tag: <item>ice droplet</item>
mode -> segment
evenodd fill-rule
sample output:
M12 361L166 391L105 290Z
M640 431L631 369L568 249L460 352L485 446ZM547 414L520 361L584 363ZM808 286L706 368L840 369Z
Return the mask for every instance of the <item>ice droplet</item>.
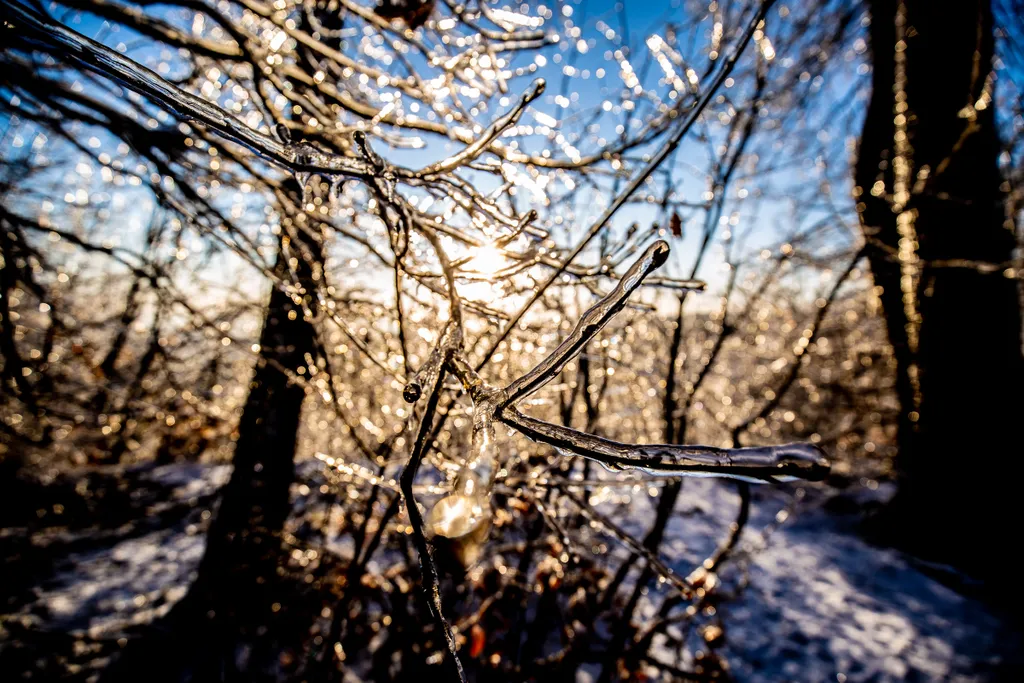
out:
M300 171L295 173L295 178L301 189L301 199L303 208L309 203L310 199L309 181L312 173Z
M625 468L616 464L611 463L603 461L598 461L605 470L612 473L619 473L623 472Z
M340 204L341 194L345 178L339 175L335 177L331 180L329 194L329 201L331 208L337 211L341 209Z

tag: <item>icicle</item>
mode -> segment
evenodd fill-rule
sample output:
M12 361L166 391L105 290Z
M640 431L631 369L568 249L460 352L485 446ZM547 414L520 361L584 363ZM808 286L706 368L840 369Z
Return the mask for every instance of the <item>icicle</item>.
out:
M295 173L295 178L301 189L301 199L302 207L304 210L306 206L310 201L310 195L309 182L312 174L308 172L300 171Z
M296 165L300 167L322 167L327 165L326 155L311 144L304 142L300 142L292 145ZM304 209L311 200L310 180L313 174L308 171L300 170L295 172L295 178L302 190L302 204Z
M494 429L490 409L476 407L472 441L472 455L456 476L453 493L437 502L428 513L426 524L428 531L433 535L435 546L441 545L448 551L465 567L475 562L490 531L492 516L490 505L491 492L498 468Z
M624 471L624 468L614 463L602 462L598 463L607 471L614 474L618 474ZM561 455L574 456L575 454L569 451L562 449L556 449Z
M345 177L340 175L332 178L329 191L329 203L331 208L336 211L341 211L341 193L344 183Z

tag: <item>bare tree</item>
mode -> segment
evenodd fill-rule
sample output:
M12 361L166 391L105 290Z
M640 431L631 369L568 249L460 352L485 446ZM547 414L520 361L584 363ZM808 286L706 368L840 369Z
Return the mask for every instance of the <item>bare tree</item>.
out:
M73 123L109 130L142 160L136 176L178 226L170 260L157 221L150 250L113 249L65 230L79 248L126 261L131 279L116 328L127 331L154 307L152 354L168 354L162 330L184 315L188 332L212 347L204 382L159 388L193 398L236 372L232 478L222 494L196 581L159 628L132 642L108 677L249 675L337 677L346 665L411 678L443 662L453 677L490 667L511 679L568 674L587 662L604 661L604 680L652 666L675 677L688 672L652 652L653 643L716 639L704 614L722 592L718 571L744 552L738 541L749 516L748 482L826 475L822 450L863 431L826 415L819 391L841 394L858 380L866 353L852 340L837 360L823 358L845 340L834 311L857 314L866 290L856 286L863 251L831 197L798 198L803 217L771 247L746 248L771 172L822 152L810 141L791 157L771 152L778 129L809 125L792 101L810 93L846 43L861 12L840 2L826 12L773 9L773 2L703 6L638 46L618 15L595 19L601 41L588 42L568 5L558 15L444 3L341 3L181 2L166 15L152 7L76 0L45 11L17 2L3 6L4 21L17 37L4 84L18 95L7 110L110 168ZM740 480L736 523L693 573L681 573L660 549L686 474L715 474ZM171 277L196 259L178 257L190 233L213 257L237 260L264 289L208 315L197 292ZM615 485L640 486L629 474L664 477L650 528L629 528L598 502ZM570 98L578 55L607 46L607 99L581 104ZM715 259L721 245L728 271L716 312L687 310ZM125 33L93 41L62 19L63 9L102 18ZM18 371L16 344L4 349L5 372L26 404L47 392ZM170 50L147 68L119 38L128 33ZM564 62L562 87L532 80L554 45ZM340 512L342 531L291 513L297 503ZM633 618L653 578L660 579L655 621L638 625ZM696 232L692 262L669 262L666 242ZM296 460L319 450L327 480L295 476ZM426 593L427 621L406 588L417 564ZM686 177L685 146L706 149L707 168ZM480 549L492 532L509 546L488 565ZM21 224L28 246L53 230L52 221ZM124 368L116 332L98 367ZM335 533L355 548L342 562L326 550ZM546 411L544 388L559 379L559 412ZM652 210L627 229L617 220L625 207ZM549 93L563 118L530 114ZM605 557L587 550L610 541L623 551ZM809 443L771 446L780 432ZM494 649L472 640L486 625ZM526 616L551 608L561 623ZM255 319L260 333L247 335L241 319ZM823 274L821 285L805 288L807 273ZM717 671L712 656L693 675ZM778 321L771 345L757 339ZM680 445L700 438L720 447ZM414 500L436 498L422 513Z
M976 458L998 458L1016 469L1014 416L1022 410L1019 393L1004 390L1024 380L1015 222L998 162L1001 150L994 103L996 84L993 9L989 2L962 3L950 11L936 14L920 2L871 2L872 95L859 148L856 188L872 274L885 316L897 366L896 387L900 403L899 454L900 492L884 524L921 554L981 571L997 571L990 555L1005 547L1001 534L980 524L952 541L943 529L958 525L965 509L988 520L1015 517L1009 485L1015 476L993 481L962 465Z

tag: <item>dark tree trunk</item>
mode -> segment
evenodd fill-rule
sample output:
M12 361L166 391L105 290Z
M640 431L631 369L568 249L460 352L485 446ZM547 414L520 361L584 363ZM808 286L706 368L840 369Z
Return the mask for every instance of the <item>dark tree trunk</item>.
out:
M260 340L259 358L239 425L231 479L223 490L221 503L207 536L207 548L199 569L197 587L207 584L210 596L231 614L237 610L242 612L261 607L256 599L273 580L276 571L279 537L290 510L289 492L294 476L294 459L302 405L305 397L305 389L288 377L307 365L307 357L316 357L316 339L312 323L305 318L303 308L279 288L273 288ZM289 280L288 259L305 292L305 306L314 310L317 304L312 296L314 264L321 260L320 245L296 229L291 240L284 236L275 271L278 277Z
M149 635L131 644L116 665L108 670L106 680L260 680L276 668L283 638L294 638L287 625L289 605L280 580L281 534L290 510L290 493L301 410L305 396L304 388L288 378L317 354L315 331L300 305L288 294L275 287L271 293L261 336L259 356L240 421L231 479L222 491L220 504L207 535L207 547L189 593ZM322 245L299 227L282 236L275 274L287 281L295 275L305 291L304 306L315 313L314 281L322 259Z
M993 579L1006 578L998 568L1006 557L1004 527L1015 523L1018 507L1012 497L1021 477L1020 418L1024 416L1020 310L1017 281L1003 275L1017 242L1007 220L997 160L1000 148L991 99L987 101L994 45L991 6L984 0L966 0L938 5L924 0L904 0L906 22L898 30L899 0L870 0L874 90L866 116L856 171L860 216L869 247L870 264L886 320L897 369L896 389L901 406L898 443L899 492L883 519L892 539L931 559L953 563ZM905 99L911 195L907 206L916 238L916 271L910 271L900 257L901 236L893 201L897 102ZM900 94L897 58L899 30L905 42L905 96ZM909 272L919 273L910 289L900 285ZM877 196L870 191L881 180L885 193Z

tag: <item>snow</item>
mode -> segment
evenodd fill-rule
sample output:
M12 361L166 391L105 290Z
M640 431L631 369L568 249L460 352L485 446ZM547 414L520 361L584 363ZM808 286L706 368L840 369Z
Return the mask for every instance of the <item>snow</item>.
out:
M38 590L39 604L49 616L47 627L65 630L85 630L92 639L110 637L119 633L128 625L146 623L166 613L174 603L184 597L191 572L201 558L204 547L204 536L196 531L192 533L171 530L155 532L119 543L109 548L73 557L73 570L59 575L53 588Z
M874 547L857 535L853 519L825 511L828 490L810 490L787 521L767 537L761 533L792 500L793 488L755 487L751 518L740 545L749 556L749 583L736 599L725 601L719 609L728 640L720 650L737 680L759 683L773 681L975 681L990 680L1001 665L1021 665L1022 635L978 600L964 596L922 572L911 558L895 550ZM687 480L677 509L685 514L670 522L662 556L677 554L686 560L673 563L676 571L687 574L712 548L734 517L740 500L731 485L709 480ZM662 660L671 661L673 653L663 649ZM884 497L885 492L868 493L872 497Z
M67 632L85 632L92 639L111 637L124 631L128 626L147 623L164 614L185 595L193 571L202 557L205 541L201 525L204 511L197 508L172 527L157 530L83 552L72 553L63 559L54 575L45 579L34 590L36 601L22 607L18 616L22 623ZM200 496L211 494L228 480L230 467L184 464L155 468L145 473L143 478L172 488L169 499L151 507L154 513L176 502L192 503ZM66 543L88 535L91 531L75 532L57 531L41 534L51 540L57 538Z
M811 492L795 509L795 513L771 533L763 533L792 499L794 488L756 487L750 522L741 544L750 582L737 596L719 606L727 638L720 650L737 679L757 683L764 681L970 681L990 679L1002 663L1020 664L1021 636L981 602L942 585L897 551L874 547L856 535L851 519L825 510L826 492ZM36 599L14 617L45 629L87 633L94 638L115 637L133 624L145 623L167 612L184 594L203 551L202 510L197 509L173 525L69 557L63 568L34 590ZM674 566L685 574L712 548L734 517L739 499L731 485L709 480L686 481L676 517L669 526L663 556L676 558ZM227 479L227 468L194 466L155 469L149 476L173 488L173 497L184 501L207 493ZM641 495L633 504L634 515L623 524L647 525L651 499ZM649 613L653 605L641 603L641 614Z
M994 659L1006 644L999 641L1000 622L980 605L923 575L896 551L875 549L856 537L838 532L826 519L813 515L814 525L805 523L777 534L753 562L751 584L740 600L723 610L738 657L729 657L742 681L770 681L782 678L818 681L986 680L980 663ZM780 657L779 641L797 644L800 662Z

